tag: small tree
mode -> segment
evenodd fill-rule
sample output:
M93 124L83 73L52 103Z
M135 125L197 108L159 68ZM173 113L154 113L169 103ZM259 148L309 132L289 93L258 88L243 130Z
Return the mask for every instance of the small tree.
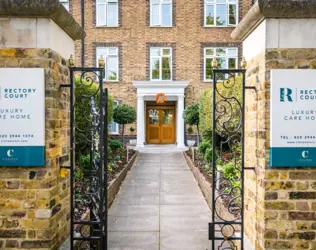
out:
M197 144L199 144L199 104L196 103L196 104L189 105L185 110L183 116L185 122L191 126L197 126L197 132L198 130L197 139Z
M122 125L122 143L124 146L124 129L126 124L128 124L132 123L136 121L136 110L132 107L126 104L119 104L114 110L113 118L115 122L121 125Z

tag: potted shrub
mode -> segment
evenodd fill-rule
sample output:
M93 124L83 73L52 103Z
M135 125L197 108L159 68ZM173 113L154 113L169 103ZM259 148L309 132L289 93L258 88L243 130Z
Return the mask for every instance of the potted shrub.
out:
M187 140L187 144L189 147L193 147L195 145L196 141L194 140ZM193 132L193 129L191 126L187 128L187 132L190 136Z
M137 117L136 111L134 108L129 105L125 104L120 104L114 109L113 116L113 120L117 123L121 125L122 125L122 143L124 146L124 129L126 124L130 124L135 122L136 120L136 115Z
M135 146L137 143L137 139L131 139L130 141L129 139L130 145L131 145ZM135 135L134 134L135 128L134 127L130 127L131 136Z
M193 126L195 125L197 128L197 145L199 145L199 104L196 103L196 104L189 105L185 110L183 116L184 120L188 125ZM188 141L187 142L188 144Z

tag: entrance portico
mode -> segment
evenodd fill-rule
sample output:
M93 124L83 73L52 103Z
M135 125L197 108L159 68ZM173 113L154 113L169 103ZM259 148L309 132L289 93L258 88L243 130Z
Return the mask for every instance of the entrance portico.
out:
M166 101L174 101L176 104L176 118L175 122L176 136L176 143L178 148L185 148L184 139L184 121L183 119L184 105L185 89L188 85L188 81L133 81L133 85L137 90L137 147L144 147L146 140L146 130L147 132L146 123L146 110L145 101L155 101L157 93L164 93L166 97Z

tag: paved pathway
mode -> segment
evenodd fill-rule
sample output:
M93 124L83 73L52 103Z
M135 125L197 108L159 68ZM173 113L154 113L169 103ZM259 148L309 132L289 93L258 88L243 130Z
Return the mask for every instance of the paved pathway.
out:
M108 224L109 230L109 249L114 250L155 250L159 249L168 250L176 249L187 250L203 250L210 249L210 244L208 240L208 224L211 220L211 212L181 152L175 153L140 153L138 158L134 166L127 176L118 195L109 211L109 220Z

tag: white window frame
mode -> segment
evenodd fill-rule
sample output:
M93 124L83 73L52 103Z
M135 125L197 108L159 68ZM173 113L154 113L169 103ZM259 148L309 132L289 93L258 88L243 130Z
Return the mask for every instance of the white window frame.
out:
M113 123L115 124L116 131L112 132L111 130L110 133L112 135L119 135L120 134L119 129L119 124L115 122L114 121L113 119L112 122ZM118 100L114 100L114 109L119 103L119 101Z
M230 58L232 58L236 60L236 70L238 67L238 47L207 47L205 48L204 49L204 74L203 79L204 77L204 82L213 82L213 79L206 79L206 61L207 59L220 58L225 58L226 60L226 65L228 66L229 57ZM218 49L222 49L226 51L226 55L224 56L216 56L216 50ZM234 56L228 56L228 50L231 49L235 49L236 51L236 55ZM214 55L206 55L206 50L208 50L209 49L213 49L214 51Z
M119 0L104 0L106 2L101 2L102 0L96 0L96 26L99 27L118 27L119 25ZM117 17L117 21L116 25L108 25L107 16L108 3L116 3L117 5L117 14L116 12ZM99 11L100 5L105 5L105 24L100 24L99 17Z
M173 61L172 55L173 51L172 52L172 47L150 47L150 80L153 81L171 81L173 77L173 69L172 65ZM170 79L168 80L162 80L162 58L164 57L170 57L170 62L171 70ZM158 79L152 79L152 59L159 59L160 66L159 70L159 74L160 78ZM151 49L160 49L160 56L152 56L151 53ZM170 55L168 56L163 56L163 50L165 49L169 49L170 51Z
M152 0L150 0L150 26L153 27L173 27L173 0L160 0L160 3L152 3ZM165 5L170 5L171 7L171 20L170 25L162 25L162 6ZM159 5L159 24L156 24L158 25L152 23L152 9L153 5Z
M239 15L239 7L238 0L226 0L226 2L224 3L217 3L218 0L204 0L204 27L234 27L238 25ZM226 25L221 26L217 26L216 22L217 12L216 14L217 10L216 6L219 5L225 5L226 7L226 16L227 20ZM206 20L207 14L206 16L207 10L207 6L213 6L214 8L214 25L211 25L207 24ZM231 5L235 5L236 7L236 24L230 24L229 21L229 6Z
M105 63L105 72L103 81L108 82L118 82L120 81L119 72L120 69L119 68L120 59L119 54L119 48L117 47L97 47L96 50L96 65L99 66L98 63L100 57L102 53L98 52L100 50L106 50L106 54L104 55L103 56ZM117 79L115 80L111 80L107 79L107 59L110 57L117 57ZM116 49L116 54L109 54L109 50L112 49Z
M70 7L70 3L69 0L60 0L60 1L64 7L65 7L68 12L69 12Z

